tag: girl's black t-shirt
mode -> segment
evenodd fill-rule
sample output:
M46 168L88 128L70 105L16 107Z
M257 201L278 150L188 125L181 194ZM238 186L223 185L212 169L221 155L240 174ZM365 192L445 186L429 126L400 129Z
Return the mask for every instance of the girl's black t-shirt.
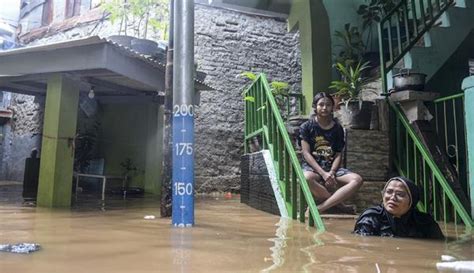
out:
M342 152L345 144L344 137L344 132L342 126L338 122L334 121L334 126L329 129L323 129L314 118L311 118L301 125L299 136L300 140L305 140L309 144L311 153L313 157L320 166L322 168L326 171L330 170L336 154Z

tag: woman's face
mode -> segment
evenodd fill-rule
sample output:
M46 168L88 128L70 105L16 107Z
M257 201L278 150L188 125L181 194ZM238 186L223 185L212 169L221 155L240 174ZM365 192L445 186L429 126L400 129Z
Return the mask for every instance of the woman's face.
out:
M389 213L395 217L400 217L406 213L407 213L410 208L410 196L403 182L396 180L392 180L394 181L389 182L383 193L383 203L384 207Z
M324 98L319 99L316 104L316 114L319 116L325 116L332 115L333 105L332 101L328 98L326 97L322 97Z

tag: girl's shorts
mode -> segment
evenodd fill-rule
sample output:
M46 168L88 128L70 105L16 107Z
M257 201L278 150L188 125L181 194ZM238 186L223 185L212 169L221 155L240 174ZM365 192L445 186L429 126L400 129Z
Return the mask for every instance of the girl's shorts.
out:
M344 168L340 168L336 171L335 175L336 177L340 177L345 175L348 174L353 173L348 169ZM310 165L305 162L302 165L303 172L304 171L308 171L313 172L317 174Z

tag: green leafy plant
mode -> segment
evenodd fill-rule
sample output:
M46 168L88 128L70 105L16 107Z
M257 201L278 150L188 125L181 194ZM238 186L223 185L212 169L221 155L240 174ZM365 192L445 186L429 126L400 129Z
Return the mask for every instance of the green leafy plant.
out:
M121 162L120 165L122 169L122 174L123 176L127 176L129 179L138 173L138 169L130 158L125 158L124 161Z
M379 23L386 14L396 7L401 0L371 0L366 4L359 5L357 12L361 17L363 22L362 27L362 32L367 34L366 41L366 45L371 45L370 41L372 40L373 36L373 31L377 23Z
M270 82L270 88L272 92L272 93L275 97L282 96L288 96L289 86L289 84L285 82L277 81L274 81ZM252 81L252 82L256 80L258 78L257 74L256 74L252 72L241 72L240 76L248 79ZM248 100L252 100L246 97L243 99Z
M289 86L289 84L285 82L273 81L270 84L272 92L273 95L277 97L280 96L288 96Z
M329 88L335 90L334 95L339 96L343 101L347 102L356 100L360 100L361 96L361 92L362 86L366 84L369 80L362 76L363 71L369 68L369 62L362 63L360 60L357 65L348 67L342 63L336 63L336 68L341 75L341 80L332 81Z
M100 127L100 122L96 121L90 124L85 124L78 128L78 133L74 140L74 170L78 172L83 172L89 167L91 159L94 157L94 149L98 141L98 131Z
M285 82L277 81L271 81L269 84L272 93L283 117L286 118L287 111L285 111L287 106L287 100L289 100L289 84ZM252 81L244 88L244 93L250 85L258 78L257 74L250 72L244 72L239 75ZM255 98L252 96L244 96L245 101L255 102ZM264 109L265 105L257 109L258 110Z
M132 26L132 35L141 38L147 38L149 25L156 31L157 29L161 34L163 39L166 39L168 24L169 9L168 6L168 0L112 0L106 1L104 0L101 4L102 9L110 14L110 19L112 24L120 20L119 34L130 35L129 27Z
M339 40L340 44L336 45L342 49L336 59L336 62L343 64L347 68L352 66L360 60L365 50L365 48L359 28L348 23L349 24L345 24L343 31L335 31L335 37Z

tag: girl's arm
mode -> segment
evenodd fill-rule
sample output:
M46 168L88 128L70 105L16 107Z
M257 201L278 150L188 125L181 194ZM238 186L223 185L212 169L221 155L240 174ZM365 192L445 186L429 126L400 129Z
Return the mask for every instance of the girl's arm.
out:
M332 164L330 171L332 173L335 175L337 171L340 167L340 166L342 159L342 153L339 152L335 154L335 157Z

